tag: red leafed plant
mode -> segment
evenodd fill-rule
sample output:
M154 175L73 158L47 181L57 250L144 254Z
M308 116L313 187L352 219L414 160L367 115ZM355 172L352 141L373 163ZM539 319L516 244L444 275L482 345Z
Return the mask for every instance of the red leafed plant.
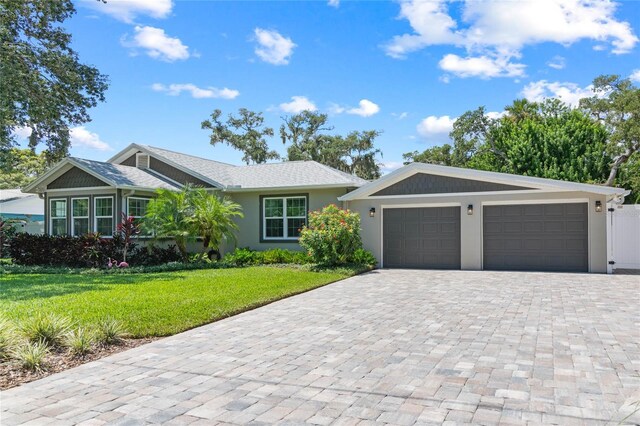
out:
M141 233L140 225L135 222L135 218L131 216L126 216L124 212L121 213L122 216L121 221L117 226L117 233L121 235L124 243L123 258L123 262L126 262L126 258L129 245L131 242L131 238L136 236Z

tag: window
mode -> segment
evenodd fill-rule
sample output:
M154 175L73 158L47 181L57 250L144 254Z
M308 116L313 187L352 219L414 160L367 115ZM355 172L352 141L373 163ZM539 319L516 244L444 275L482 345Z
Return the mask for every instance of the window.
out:
M134 218L139 220L146 214L146 210L150 199L146 198L139 198L129 197L127 200L127 208L128 216L134 217ZM142 230L141 235L149 235L151 234Z
M95 222L94 227L96 232L103 236L108 237L112 236L114 231L113 222L113 197L96 197L94 200L94 208Z
M89 232L89 198L72 198L72 235L77 236L85 234Z
M67 201L64 199L51 199L50 202L50 228L49 233L52 235L65 235L67 232Z
M297 196L293 197L273 197L263 198L263 239L297 239L300 234L300 229L306 224L307 200L306 196Z

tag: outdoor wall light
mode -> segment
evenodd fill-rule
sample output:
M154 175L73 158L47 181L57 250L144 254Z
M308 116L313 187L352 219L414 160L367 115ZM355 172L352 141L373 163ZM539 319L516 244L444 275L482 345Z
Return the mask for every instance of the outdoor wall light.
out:
M598 212L602 212L602 205L601 201L595 201L595 211Z
M467 214L469 215L473 215L473 205L471 204L469 204L467 208Z
M375 215L376 210L373 206L369 211L369 215L370 217L374 217Z

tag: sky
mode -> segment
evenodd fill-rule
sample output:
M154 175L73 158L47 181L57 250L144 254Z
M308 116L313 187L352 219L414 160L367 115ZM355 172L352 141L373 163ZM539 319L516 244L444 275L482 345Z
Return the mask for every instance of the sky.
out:
M92 121L72 130L71 156L104 161L131 143L148 144L239 165L243 154L224 145L210 146L207 132L199 124L218 108L225 117L243 107L264 114L265 124L275 130L276 136L270 140L270 147L285 155L286 149L277 135L283 117L308 109L328 114L333 133L345 135L353 130L378 130L382 132L376 141L385 173L402 165L402 154L446 143L454 120L466 111L482 106L496 115L518 97L538 101L553 96L572 104L589 93L593 78L602 74L618 74L640 83L640 1L559 0L367 1L258 1L108 0L106 4L95 0L76 0L77 14L65 23L82 62L93 65L110 78L105 102L90 110Z

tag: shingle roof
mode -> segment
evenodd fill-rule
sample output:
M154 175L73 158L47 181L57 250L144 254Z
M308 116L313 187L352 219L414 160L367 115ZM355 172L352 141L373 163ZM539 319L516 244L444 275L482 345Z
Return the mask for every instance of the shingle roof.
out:
M35 195L27 193L23 193L19 187L15 189L4 189L0 190L0 203L7 202L23 198L35 197L33 196Z
M147 145L136 144L139 148L160 159L165 159L181 167L195 172L229 189L239 188L244 189L274 188L291 187L341 185L358 187L368 182L360 178L313 161L295 161L244 166L238 166Z
M126 186L150 188L154 188L175 189L180 187L163 177L151 171L139 169L135 167L83 159L74 157L70 157L71 161L92 171L111 183L116 186Z

